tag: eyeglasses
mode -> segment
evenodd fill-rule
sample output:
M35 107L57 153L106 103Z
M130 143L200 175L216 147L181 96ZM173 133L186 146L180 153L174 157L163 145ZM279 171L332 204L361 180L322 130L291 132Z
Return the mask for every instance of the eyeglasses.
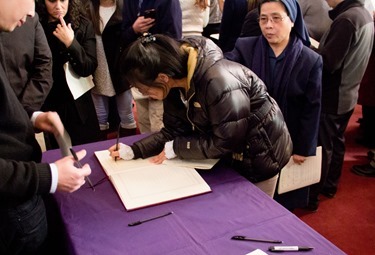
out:
M265 16L261 16L258 18L258 22L262 25L264 25L268 23L268 21L270 21L275 24L279 23L284 20L287 16L275 15L269 17Z

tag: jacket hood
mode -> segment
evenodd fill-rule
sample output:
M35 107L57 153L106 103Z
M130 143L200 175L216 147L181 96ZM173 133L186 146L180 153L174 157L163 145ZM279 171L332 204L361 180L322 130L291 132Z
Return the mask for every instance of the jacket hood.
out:
M214 42L209 39L202 36L188 36L181 40L182 43L187 43L198 50L197 63L195 69L200 70L200 72L194 72L194 80L199 81L206 71L218 61L224 58L223 54L221 50Z

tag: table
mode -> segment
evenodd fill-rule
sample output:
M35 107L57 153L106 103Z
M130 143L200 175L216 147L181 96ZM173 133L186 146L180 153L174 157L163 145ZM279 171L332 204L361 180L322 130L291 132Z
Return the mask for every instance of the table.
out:
M67 239L67 246L70 254L78 254L87 255L91 254L106 255L143 254L152 255L156 254L167 255L207 254L244 255L258 248L269 254L268 247L275 244L256 242L230 240L233 235L243 235L256 238L284 240L283 245L298 245L315 247L311 252L286 252L282 254L346 254L253 185L234 171L219 162L211 171L204 170L198 171L211 187L212 192L205 194L149 207L127 212L120 200L114 188L108 180L97 186L96 191L92 191L87 184L74 193L56 193L53 197L59 210ZM87 150L87 155L81 163L89 163L92 169L91 179L94 184L106 176L95 156L94 151L106 149L115 143L114 139L75 147L77 151L83 148ZM160 215L173 210L171 215L136 226L129 227L128 223ZM52 162L61 157L59 149L43 153L43 162ZM122 143L131 144L144 136L139 135L120 139Z

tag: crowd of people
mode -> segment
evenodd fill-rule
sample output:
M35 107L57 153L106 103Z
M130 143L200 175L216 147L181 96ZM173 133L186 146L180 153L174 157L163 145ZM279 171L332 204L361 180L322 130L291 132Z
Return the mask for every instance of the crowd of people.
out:
M362 105L363 117L360 121L363 135L358 140L368 148L369 164L353 166L352 171L358 175L375 177L374 100L374 18L366 0L178 0L129 1L125 0L0 0L0 140L1 144L0 155L0 254L45 254L49 248L46 242L48 225L43 197L56 192L73 192L80 188L91 171L90 166L85 164L78 172L71 155L50 164L41 162L41 150L35 138L35 132L43 132L47 149L59 148L57 137L69 132L73 146L107 139L109 132L116 130L121 137L133 135L139 132L151 134L130 146L122 143L108 148L112 157L127 160L151 157L151 161L157 164L172 158L191 159L218 158L288 209L303 208L315 212L319 206L319 194L333 199L338 189L345 151L344 133L357 103ZM307 157L315 155L317 146L322 146L322 176L319 183L280 195L276 193L280 171L292 159L295 164L303 165ZM91 86L75 96L76 85L65 75L69 71L78 77L91 79ZM87 153L83 150L76 153L81 160ZM312 39L320 42L316 48L311 43ZM133 107L137 109L135 117Z

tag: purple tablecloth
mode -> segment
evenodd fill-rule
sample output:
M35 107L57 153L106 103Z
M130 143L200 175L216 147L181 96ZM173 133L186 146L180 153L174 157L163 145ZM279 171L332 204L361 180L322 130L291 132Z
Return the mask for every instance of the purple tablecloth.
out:
M159 254L163 255L170 254L180 255L193 254L207 254L244 255L258 248L269 254L268 247L274 244L255 242L230 240L233 235L243 235L255 238L283 240L283 245L298 245L315 247L311 252L286 252L282 254L346 254L308 226L234 171L219 164L209 171L198 171L211 187L213 192L197 196L127 212L112 185L108 180L97 186L95 193L86 185L72 194L58 193L54 195L65 229L71 254L87 255L91 254L106 255L143 254L150 255ZM94 184L103 178L105 174L95 156L94 151L107 149L114 144L114 140L77 146L75 150L86 149L88 154L81 163L89 163L92 169L91 179ZM173 210L171 215L136 226L129 228L128 223L160 215ZM44 153L43 158L44 162L53 162L60 157L60 150L52 150ZM143 136L135 136L128 138L121 138L122 142L130 144Z

